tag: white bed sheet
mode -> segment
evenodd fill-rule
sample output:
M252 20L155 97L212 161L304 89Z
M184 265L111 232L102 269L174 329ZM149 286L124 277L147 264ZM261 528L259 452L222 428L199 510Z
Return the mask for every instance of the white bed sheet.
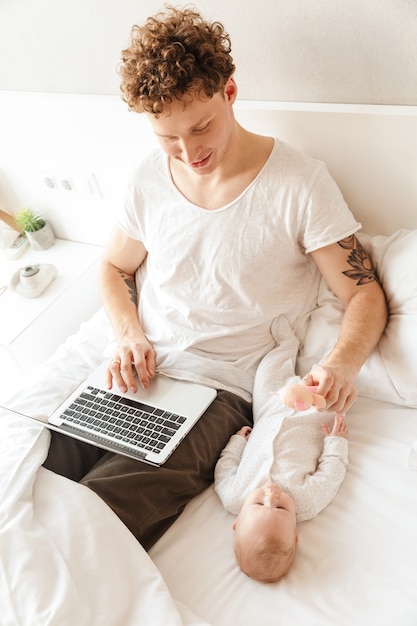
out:
M173 596L187 602L188 606L213 626L252 626L256 624L269 626L417 626L417 472L408 469L408 457L411 443L417 438L417 410L360 398L347 416L350 434L350 462L345 480L333 502L317 518L299 524L299 543L294 564L284 579L274 584L266 585L252 581L237 568L232 551L232 515L225 512L212 488L190 503L181 517L151 550L150 554L163 576Z
M108 507L90 490L39 467L46 455L49 433L28 421L4 416L0 421L0 575L1 625L111 626L203 624L214 626L293 626L392 626L417 626L417 473L407 467L411 443L417 439L417 410L361 397L348 414L350 437L350 463L345 480L333 502L317 518L299 525L300 540L294 565L283 581L269 585L253 582L238 570L232 551L232 516L224 511L211 487L188 505L184 513L147 555ZM13 406L29 413L36 407L45 414L101 361L110 330L101 311L61 348L27 383L26 392L13 399Z

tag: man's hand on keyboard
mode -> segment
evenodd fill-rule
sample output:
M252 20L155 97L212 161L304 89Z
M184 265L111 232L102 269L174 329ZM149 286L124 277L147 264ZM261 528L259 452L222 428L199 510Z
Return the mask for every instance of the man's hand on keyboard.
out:
M138 338L134 341L129 341L121 346L114 352L109 364L107 372L107 385L110 390L113 386L113 384L117 385L122 392L126 392L129 388L132 392L137 392L137 382L138 380L144 389L148 388L150 381L155 377L156 359L154 349L144 335Z

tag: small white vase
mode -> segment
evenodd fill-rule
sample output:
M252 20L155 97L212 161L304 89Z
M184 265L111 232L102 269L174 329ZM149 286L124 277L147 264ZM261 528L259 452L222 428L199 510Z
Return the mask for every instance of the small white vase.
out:
M32 232L25 231L31 246L34 250L46 250L54 244L55 240L55 236L51 226L47 221L44 226L40 229L36 231Z

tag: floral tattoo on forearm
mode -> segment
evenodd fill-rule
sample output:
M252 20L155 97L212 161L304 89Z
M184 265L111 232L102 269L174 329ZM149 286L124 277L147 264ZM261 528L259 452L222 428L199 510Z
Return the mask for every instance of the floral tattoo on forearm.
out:
M347 260L349 264L353 269L344 271L342 273L353 280L357 281L357 285L361 285L373 282L378 280L370 258L368 254L360 242L355 235L352 235L338 242L339 246L346 250L350 250L350 252Z
M137 305L138 301L138 296L135 281L132 277L119 270L119 273L121 277L125 283L128 289L129 295L132 303L136 305Z

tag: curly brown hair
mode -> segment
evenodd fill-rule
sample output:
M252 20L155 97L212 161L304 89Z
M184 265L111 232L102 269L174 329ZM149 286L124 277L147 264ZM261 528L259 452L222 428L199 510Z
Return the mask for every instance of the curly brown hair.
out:
M131 45L122 52L122 61L118 69L122 79L120 87L125 101L131 110L138 112L148 112L157 116L163 112L164 108L175 100L185 100L196 92L201 93L210 98L223 88L235 69L231 55L231 41L222 24L218 22L209 23L204 20L201 15L191 8L181 10L168 6L165 11L148 18L143 26L133 25L131 32Z

